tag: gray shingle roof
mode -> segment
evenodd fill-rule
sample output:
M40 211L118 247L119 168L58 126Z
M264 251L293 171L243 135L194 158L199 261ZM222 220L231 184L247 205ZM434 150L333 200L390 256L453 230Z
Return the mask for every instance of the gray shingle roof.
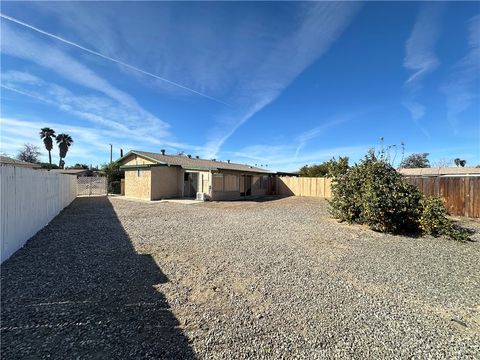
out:
M190 158L183 155L164 155L157 153L148 152L142 151L132 150L119 160L120 161L133 153L155 161L160 164L166 164L174 166L180 166L186 169L197 169L226 170L261 173L273 173L266 169L243 164L241 164L223 161L216 161L204 159Z
M40 165L19 160L11 158L6 156L0 155L0 164L4 164L9 165L21 167L36 168L40 168Z
M397 170L402 174L408 176L424 176L459 175L480 175L480 168L466 167L433 167L429 168L404 168Z

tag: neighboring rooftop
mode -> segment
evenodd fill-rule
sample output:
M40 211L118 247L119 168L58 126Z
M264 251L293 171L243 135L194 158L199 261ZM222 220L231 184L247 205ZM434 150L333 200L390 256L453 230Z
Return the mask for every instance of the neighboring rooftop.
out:
M89 174L98 173L98 171L94 171L87 169L53 169L49 171L56 173L72 175L76 175Z
M432 167L430 168L403 168L398 170L402 175L411 176L439 176L454 175L458 176L465 175L471 175L480 176L480 168L466 167Z
M31 163L19 160L12 158L6 156L0 155L0 164L10 165L12 166L30 168L39 168L42 167L38 164Z
M159 164L165 164L173 166L179 166L186 169L228 170L263 173L273 173L267 169L243 164L233 163L228 160L226 161L208 160L195 157L190 157L187 155L169 155L142 151L132 150L117 161L120 161L133 153L151 160Z

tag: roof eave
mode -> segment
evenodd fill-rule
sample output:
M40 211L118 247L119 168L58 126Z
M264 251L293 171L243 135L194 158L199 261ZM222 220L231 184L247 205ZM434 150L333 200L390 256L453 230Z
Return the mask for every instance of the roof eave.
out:
M219 170L217 168L207 167L200 167L202 166L197 167L193 166L181 165L180 167L186 170L198 170L211 171L215 171Z
M116 161L116 162L120 162L129 156L133 154L145 158L158 164L168 164L165 162L163 162L157 159L153 158L141 153L141 152L133 150L130 151L122 157L117 160Z
M164 164L159 163L155 164L142 164L128 165L124 165L120 166L120 169L123 170L138 169L142 169L156 167L162 167L169 166L168 164Z

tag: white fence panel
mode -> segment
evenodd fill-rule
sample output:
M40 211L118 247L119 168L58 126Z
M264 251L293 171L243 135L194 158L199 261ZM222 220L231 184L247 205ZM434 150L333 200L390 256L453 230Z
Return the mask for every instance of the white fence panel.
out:
M1 234L0 232L1 254L0 262L4 261L25 244L28 239L34 235L52 220L61 210L72 202L76 196L76 176L57 174L46 171L3 165L0 169Z

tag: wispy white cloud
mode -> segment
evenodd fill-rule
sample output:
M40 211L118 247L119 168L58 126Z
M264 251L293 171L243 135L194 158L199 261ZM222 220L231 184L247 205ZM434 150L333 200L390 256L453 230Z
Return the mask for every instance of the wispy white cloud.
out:
M132 70L164 82L201 96L227 105L226 103L220 100L171 80L165 78L144 70L137 67L88 48L59 36L46 31L32 25L26 23L14 18L4 14L0 13L0 17L7 20L44 35L59 41L65 44L75 47L84 51L88 53L122 66Z
M69 133L75 141L69 150L66 160L68 164L74 165L77 162L97 164L108 162L109 146L104 140L108 132L90 128L49 121L37 121L0 117L1 137L1 152L14 156L24 143L31 143L40 147L42 151L41 159L46 162L48 158L46 151L43 148L42 143L38 134L40 129L47 126L62 132ZM114 142L118 150L120 142ZM57 155L54 150L54 157Z
M138 139L143 139L157 144L161 143L161 139L151 137L148 130L143 127L140 121L141 117L127 108L109 98L96 95L75 95L70 91L63 87L56 84L49 83L33 75L17 71L9 71L1 74L2 88L21 94L53 106L70 114L75 115L75 117L89 121L93 125L106 127L112 131L118 131ZM166 137L164 133L162 137Z
M156 150L161 147L168 147L171 151L182 150L204 151L202 147L170 140L160 139L151 135L149 129L145 129L141 123L128 126L111 119L125 118L129 117L128 111L126 111L106 98L95 96L77 96L61 86L55 84L47 83L41 79L32 75L16 71L14 72L7 72L2 74L2 88L50 105L55 107L79 119L87 120L94 127L80 127L88 133L100 131L105 136L104 139L116 139L119 144L123 142L123 148L128 149L135 149L134 143L141 143L145 146L150 147L155 146ZM35 87L27 87L18 79L25 79L34 80Z
M291 155L295 152L296 144L286 144L284 145L251 145L234 152L226 152L231 159L243 163L251 163L264 166L267 165L269 169L277 171L294 171L298 170L305 165L317 164L323 161L331 159L332 157L347 156L353 159L360 159L372 145L343 146L337 147L322 148L302 154L295 158Z
M479 104L480 98L480 94L478 86L480 78L480 15L476 15L468 21L469 39L469 43L470 49L467 55L462 58L453 68L448 82L442 88L447 100L447 117L454 130L457 131L458 118L460 114L471 107L475 103L477 104L476 119L480 118L480 109Z
M59 132L65 132L72 136L74 143L70 149L66 159L68 165L72 165L76 163L99 164L105 163L109 161L110 148L109 144L112 143L114 150L114 158L119 158L119 149L126 151L138 148L139 139L130 133L124 133L119 131L113 132L108 128L102 128L77 125L49 120L36 119L19 117L2 117L0 119L0 152L15 156L18 150L26 143L31 143L39 146L42 150L41 161L48 161L48 155L43 149L43 144L38 134L41 128L46 127L50 127ZM202 148L185 144L172 142L167 144L167 148L170 147L171 151L178 149L187 150L200 150ZM144 150L158 151L159 147L151 149L152 144L145 140ZM57 155L54 150L54 158Z
M225 142L230 137L246 122L266 106L274 101L292 81L317 59L327 52L329 48L347 26L358 9L358 4L350 3L320 3L307 3L302 9L298 26L287 34L279 34L279 38L273 39L269 38L269 44L258 60L258 64L250 69L237 83L233 92L233 96L242 109L235 113L223 116L211 132L206 146L212 156L218 153Z
M68 82L72 82L99 93L92 95L76 95L65 88L45 81L31 74L19 71L12 71L2 74L2 83L3 87L57 107L78 117L100 125L106 126L116 131L122 131L144 141L148 141L153 144L170 146L183 145L188 149L188 144L179 144L169 130L170 125L142 108L132 96L113 86L106 80L84 65L58 49L36 39L25 33L13 29L7 24L2 23L2 53L30 61L58 74Z
M192 4L190 8L192 15L201 10L202 16L186 16L182 7L173 6L163 3L156 3L154 12L150 4L140 7L128 4L75 3L64 3L52 5L47 3L33 5L44 17L61 25L55 33L70 34L61 38L100 54L132 65L153 74L160 74L168 79L173 79L212 97L225 99L231 106L205 120L201 129L196 129L197 138L205 137L202 156L217 157L224 144L238 129L263 108L275 100L291 82L311 64L326 52L350 22L360 5L356 3L336 2L317 2L319 3L274 4L266 13L256 7L242 7L242 16L225 16L222 12L238 6L234 3L225 4L213 3ZM178 89L159 80L152 83L136 77L145 84L154 85L157 89L178 95ZM271 10L286 19L279 28L277 18L271 16ZM118 66L132 76L140 73L123 66ZM146 42L156 46L145 46Z
M426 111L426 107L417 100L422 87L422 81L425 76L433 71L439 66L440 62L435 53L435 46L440 33L440 27L441 17L446 4L440 3L430 2L422 4L413 29L406 43L406 55L404 61L404 66L411 74L405 83L406 91L406 97L403 101L403 105L410 111L413 120L417 123L424 115Z
M329 119L325 122L318 126L306 131L298 136L297 139L298 145L295 150L295 159L297 158L300 152L305 145L310 141L325 133L329 129L336 126L351 120L357 115L353 112L351 113L343 114Z

